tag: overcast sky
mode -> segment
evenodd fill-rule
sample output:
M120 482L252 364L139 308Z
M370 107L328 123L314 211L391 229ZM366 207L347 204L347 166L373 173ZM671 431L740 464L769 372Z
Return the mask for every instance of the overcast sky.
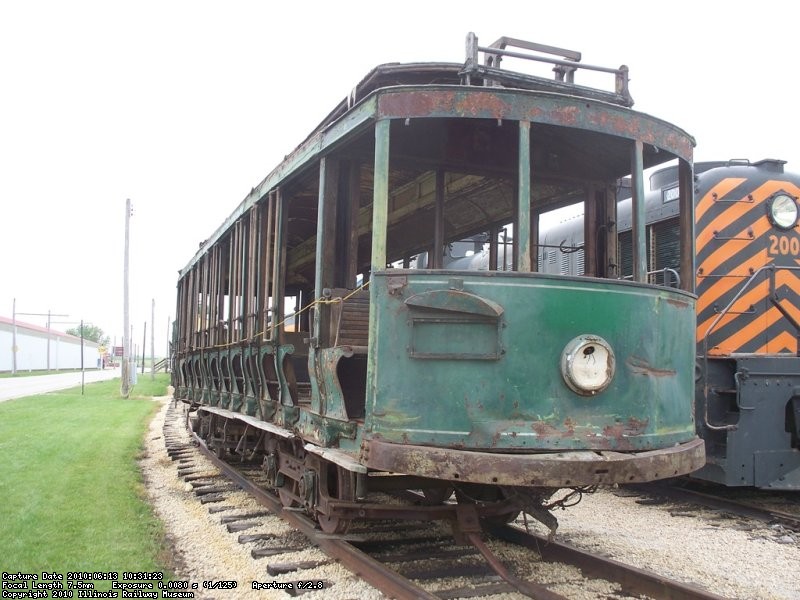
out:
M134 340L141 348L144 322L148 321L147 350L149 355L151 302L155 300L156 354L165 354L169 317L174 316L177 273L255 185L282 160L373 66L386 62L464 61L464 36L473 30L483 45L505 35L581 51L585 63L614 67L629 65L634 108L677 124L697 139L695 160L783 158L790 168L800 170L797 113L797 21L774 4L730 1L664 2L488 2L484 1L322 2L139 0L134 2L2 0L0 12L0 315L11 317L13 297L20 313L64 313L53 321L91 321L120 345L123 329L123 241L126 197L131 199L131 320ZM45 317L19 316L20 320L45 325Z

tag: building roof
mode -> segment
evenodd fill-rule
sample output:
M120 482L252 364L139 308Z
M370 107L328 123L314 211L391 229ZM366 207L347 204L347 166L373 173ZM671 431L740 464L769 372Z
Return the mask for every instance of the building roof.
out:
M16 325L19 330L23 330L29 332L34 332L44 334L49 334L55 337L70 339L80 342L82 338L53 329L49 329L36 325L16 320ZM0 328L5 329L9 329L15 325L14 320L6 317L0 316ZM96 342L84 338L84 344L99 346Z

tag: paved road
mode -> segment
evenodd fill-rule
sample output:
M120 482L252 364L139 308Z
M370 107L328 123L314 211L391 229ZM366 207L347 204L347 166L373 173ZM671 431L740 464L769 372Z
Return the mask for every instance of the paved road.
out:
M0 378L0 402L7 400L75 387L81 385L81 371L47 375ZM108 380L120 377L120 369L108 369L100 371L96 370L84 371L84 383Z

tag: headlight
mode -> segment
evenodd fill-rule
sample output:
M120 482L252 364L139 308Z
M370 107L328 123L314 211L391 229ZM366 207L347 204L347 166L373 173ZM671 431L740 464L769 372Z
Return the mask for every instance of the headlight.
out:
M615 373L615 358L613 350L607 342L599 336L586 334L575 338L565 346L561 359L561 373L567 385L575 392L582 395L593 395L604 390L610 385Z
M784 229L791 229L797 224L798 218L798 207L796 201L790 196L784 193L780 193L773 198L770 204L768 213L771 221L775 226Z

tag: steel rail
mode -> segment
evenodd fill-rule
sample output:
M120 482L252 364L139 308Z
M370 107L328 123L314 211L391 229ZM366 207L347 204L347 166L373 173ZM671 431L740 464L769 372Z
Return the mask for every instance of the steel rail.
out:
M349 543L346 538L327 535L318 530L313 520L296 510L284 507L279 498L251 481L234 467L217 457L196 433L191 432L192 440L198 445L198 449L227 477L236 485L253 496L257 501L302 533L324 552L387 596L401 600L439 600L440 596L426 590ZM725 600L724 597L705 591L696 586L675 581L663 576L557 542L510 525L487 526L487 533L505 541L537 551L543 560L571 565L581 570L586 576L618 583L626 593L644 594L664 600ZM539 600L555 600L563 597L541 585L519 579L513 576L497 561L473 529L469 528L465 536L478 550L496 572L520 593ZM473 517L477 524L477 512ZM467 507L473 512L475 507Z
M790 525L795 531L800 531L800 514L793 514L770 508L762 507L749 503L722 497L709 493L697 490L670 486L666 484L650 483L652 484L632 484L624 486L639 493L650 495L657 494L672 500L697 503L708 508L726 511L736 515L766 523L779 522Z
M676 581L664 576L585 551L561 542L550 541L545 537L531 533L510 525L492 526L488 531L499 538L538 551L543 559L571 565L581 570L585 575L618 583L627 594L643 594L661 600L727 600L722 596L707 592L696 586Z
M237 485L250 494L261 504L285 520L316 544L329 556L341 562L341 564L387 596L403 600L407 599L438 600L437 596L427 591L343 540L321 535L312 520L294 511L286 510L278 498L252 482L242 475L231 466L217 457L193 431L192 436L199 448L211 461L218 468Z

